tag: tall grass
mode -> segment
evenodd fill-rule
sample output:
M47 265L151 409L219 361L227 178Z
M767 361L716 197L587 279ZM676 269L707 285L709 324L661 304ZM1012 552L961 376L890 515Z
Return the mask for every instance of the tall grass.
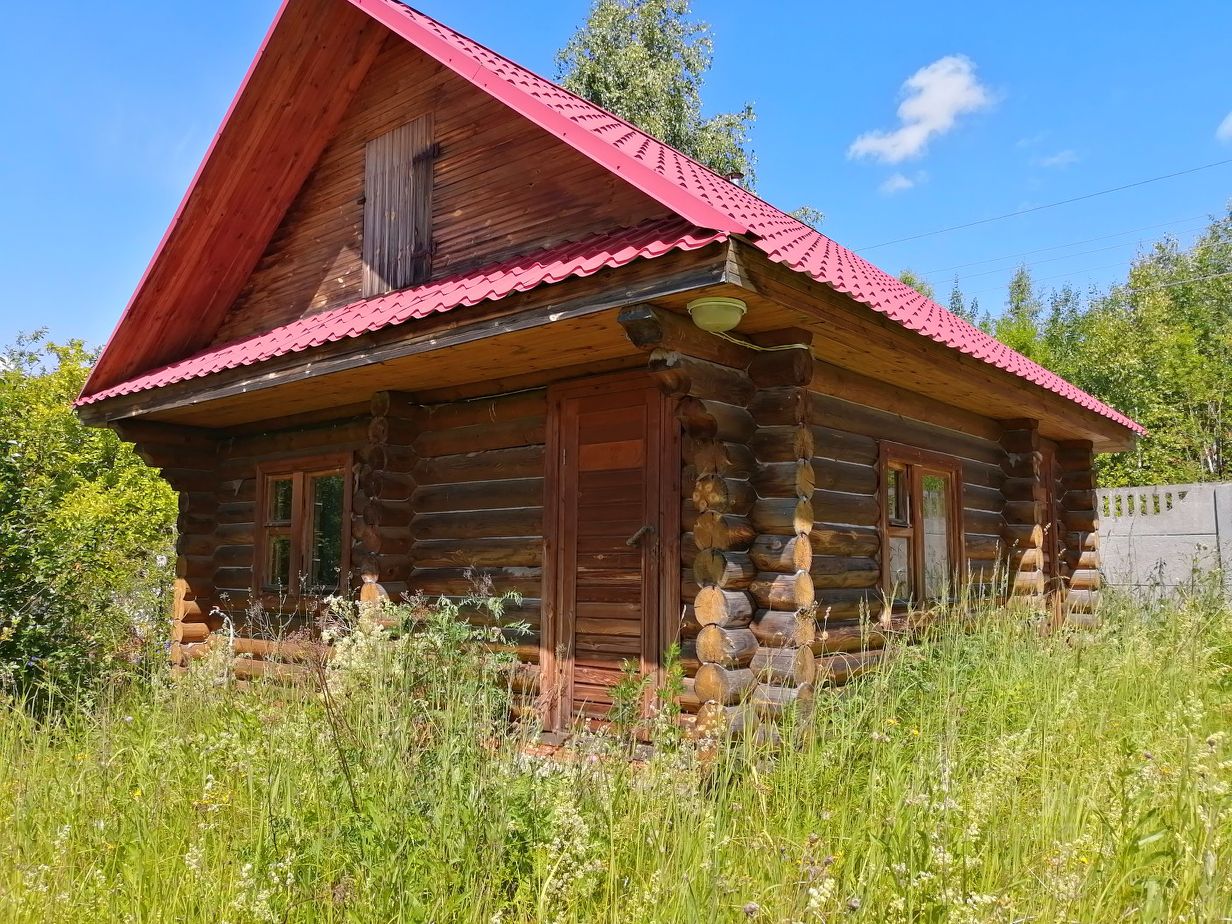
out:
M839 921L1215 921L1232 919L1232 754L1223 734L1232 722L1232 611L1214 595L1196 595L1149 614L1124 601L1108 606L1101 630L1042 638L1014 616L990 611L974 629L940 628L879 673L821 701L793 745L772 750L747 739L724 749L667 746L641 765L606 756L603 741L566 763L528 757L519 734L504 726L497 665L445 614L395 644L368 627L352 635L327 672L328 695L295 695L276 689L232 690L206 664L185 682L129 692L109 704L41 725L13 705L0 713L0 919L18 921Z

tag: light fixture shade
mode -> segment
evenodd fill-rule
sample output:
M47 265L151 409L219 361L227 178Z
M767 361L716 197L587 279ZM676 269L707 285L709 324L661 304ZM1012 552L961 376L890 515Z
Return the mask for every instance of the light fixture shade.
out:
M687 309L695 325L701 329L713 333L722 333L732 330L739 324L747 310L746 303L740 299L730 297L706 296L688 302Z

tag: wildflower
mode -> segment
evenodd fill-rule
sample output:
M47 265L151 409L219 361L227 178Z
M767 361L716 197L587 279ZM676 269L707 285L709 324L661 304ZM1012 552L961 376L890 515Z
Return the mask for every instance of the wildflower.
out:
M136 787L131 791L131 795L134 800L141 800L143 793L140 787Z

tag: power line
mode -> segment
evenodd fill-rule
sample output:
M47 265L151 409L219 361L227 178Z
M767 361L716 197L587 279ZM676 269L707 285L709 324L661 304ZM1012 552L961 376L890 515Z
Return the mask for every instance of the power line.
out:
M1166 283L1141 288L1121 289L1121 292L1129 294L1136 294L1168 288L1195 282L1228 277L1232 276L1232 270L1195 277L1191 277Z
M1119 289L1121 293L1135 294L1173 287L1190 283L1232 276L1232 271L1221 272L1186 278L1153 286L1129 289L1113 284L1110 289ZM1071 273L1078 274L1122 266L1123 264L1119 262L1093 267L1089 267L1036 280L1032 280L1033 284L1068 277ZM972 293L964 293L964 296L978 298L984 295L992 294L1002 291L1001 289L987 289Z
M921 275L927 276L938 273L1007 260L1011 260L1039 253L1092 243L1141 232L1201 219L1205 221L1206 215L1198 215L1122 231L1111 234L1036 249L962 264L921 271Z
M1030 268L1051 262L1076 258L1076 257L1125 248L1131 242L1122 242L1117 244L1109 245L1104 247L1064 254L1026 263L1019 263L1015 265L998 268L960 276L960 281L1003 272L1020 267ZM1141 246L1145 241L1141 239L1134 244Z
M887 246L977 226L1081 201L1197 172L1232 163L1232 157L1221 161L1215 162L1106 189L1067 199L1015 211L958 225L896 239L856 249L860 253Z

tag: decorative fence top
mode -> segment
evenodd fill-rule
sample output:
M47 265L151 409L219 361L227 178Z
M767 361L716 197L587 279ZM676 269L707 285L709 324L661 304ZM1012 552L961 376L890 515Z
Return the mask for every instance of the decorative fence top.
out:
M1097 493L1100 521L1102 570L1108 585L1156 588L1167 591L1189 584L1205 572L1222 569L1225 586L1232 592L1232 483L1207 483L1104 489Z

